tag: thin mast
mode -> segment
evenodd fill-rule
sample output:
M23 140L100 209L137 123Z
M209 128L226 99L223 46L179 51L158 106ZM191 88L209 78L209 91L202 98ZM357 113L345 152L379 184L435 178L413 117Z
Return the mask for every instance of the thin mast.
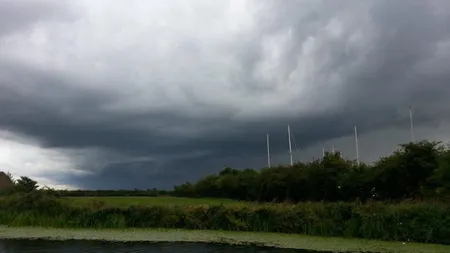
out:
M411 142L414 142L414 135L413 120L412 110L412 106L410 105L409 111L410 123L411 138Z
M322 156L325 157L325 148L322 148Z
M332 154L335 154L335 145L332 145Z
M356 159L358 167L360 165L359 156L359 147L358 143L357 128L358 127L354 126L355 143L356 153Z
M293 166L293 162L292 151L291 138L290 127L288 124L288 131L289 145L290 161L290 165Z
M269 134L267 134L267 139L266 137L267 141L267 150L268 164L269 169L271 166L270 154L270 150L269 145L270 147L269 142Z

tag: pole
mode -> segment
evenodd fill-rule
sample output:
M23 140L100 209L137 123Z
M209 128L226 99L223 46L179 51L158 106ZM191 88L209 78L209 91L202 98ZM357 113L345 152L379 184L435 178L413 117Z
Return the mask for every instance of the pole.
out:
M410 109L409 113L410 119L410 124L411 138L411 142L414 142L414 133L413 122L412 107L410 104Z
M322 156L325 157L325 148L322 148Z
M335 154L335 145L332 145L332 154Z
M288 131L289 145L290 161L290 165L293 166L293 162L292 151L291 138L290 127L288 124Z
M359 156L359 147L358 143L357 128L358 127L354 126L355 141L356 155L356 159L358 167L360 165Z
M270 150L269 145L270 147L269 142L269 134L267 134L267 148L268 164L269 169L271 166L270 154Z

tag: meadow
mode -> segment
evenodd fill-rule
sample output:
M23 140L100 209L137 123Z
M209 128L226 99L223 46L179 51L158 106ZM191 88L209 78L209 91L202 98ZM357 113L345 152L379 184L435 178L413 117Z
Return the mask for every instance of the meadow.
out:
M257 205L257 203L252 203L241 201L237 201L229 199L203 198L192 198L163 196L159 197L136 197L131 196L127 197L64 197L60 200L69 205L81 207L86 206L98 205L102 205L110 207L118 207L143 206L193 206L204 205L209 206L214 205L241 206Z

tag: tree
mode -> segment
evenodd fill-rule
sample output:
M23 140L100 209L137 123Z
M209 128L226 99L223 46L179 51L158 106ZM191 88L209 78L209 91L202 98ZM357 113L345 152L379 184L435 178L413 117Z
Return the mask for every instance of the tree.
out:
M28 177L23 176L18 179L16 183L16 187L17 191L21 192L25 192L28 193L34 191L38 188L38 186L37 182Z
M435 170L433 175L429 178L428 182L430 185L434 190L434 194L438 195L439 196L444 194L445 195L450 194L450 150L447 150L440 155L439 163L439 167Z

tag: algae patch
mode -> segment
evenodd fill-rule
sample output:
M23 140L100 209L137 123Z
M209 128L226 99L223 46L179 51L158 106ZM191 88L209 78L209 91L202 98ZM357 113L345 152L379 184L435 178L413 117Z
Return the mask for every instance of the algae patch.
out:
M250 232L211 231L199 230L151 229L70 229L30 227L0 227L0 238L5 239L40 239L63 240L95 240L129 242L137 241L158 242L186 242L209 243L223 243L241 245L248 244L281 248L299 249L338 252L370 252L423 253L446 253L450 252L450 246L442 245L380 241L329 237L318 237L301 235L274 233Z

